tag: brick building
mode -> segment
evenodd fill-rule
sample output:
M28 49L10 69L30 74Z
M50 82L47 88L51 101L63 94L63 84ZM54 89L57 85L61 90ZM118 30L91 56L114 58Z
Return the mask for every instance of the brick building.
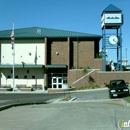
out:
M24 84L31 87L34 86L42 86L42 90L45 87L52 89L61 89L66 87L68 83L68 70L76 68L77 69L86 68L97 69L101 69L101 60L98 59L99 53L99 42L101 38L101 35L99 35L84 33L69 31L60 30L44 28L36 27L29 28L15 29L15 66L14 64L15 70L15 86L19 85ZM0 51L1 49L0 56L0 66L1 78L0 83L1 85L8 84L12 84L12 54L11 43L10 38L11 30L4 30L0 32ZM33 61L36 60L36 62Z

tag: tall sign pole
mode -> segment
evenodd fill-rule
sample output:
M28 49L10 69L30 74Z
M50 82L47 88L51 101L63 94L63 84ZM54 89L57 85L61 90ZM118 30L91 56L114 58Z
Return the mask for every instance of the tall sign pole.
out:
M13 51L12 56L13 54L13 70L12 74L13 80L13 92L15 88L15 80L14 75L14 71L15 57L15 46L14 42L15 44L14 31L14 23L13 21L13 26L11 34L11 42L12 46L11 44L12 47L11 47Z
M105 71L106 71L106 49L115 49L117 52L117 63L116 70L118 71L122 71L122 34L121 27L123 24L123 17L122 10L121 10L115 6L111 4L107 7L107 8L103 10L101 17L101 21L102 37L102 53L103 51L102 58L102 70Z
M35 55L35 59L34 60L36 66L37 64L37 47L36 45ZM35 81L35 86L37 90L37 77L34 78L36 78Z

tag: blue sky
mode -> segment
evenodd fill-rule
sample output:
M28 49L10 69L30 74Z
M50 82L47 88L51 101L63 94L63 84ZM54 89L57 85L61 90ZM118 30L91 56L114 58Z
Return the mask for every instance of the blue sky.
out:
M124 23L122 26L122 30L123 46L122 50L123 52L122 57L125 58L126 56L126 47L127 49L127 55L129 62L127 63L130 63L130 53L129 55L130 48L129 43L130 45L130 30L129 32L130 24L129 26L130 20L130 13L129 15L130 9L130 0L0 0L0 30L5 30L12 29L12 24L14 20L15 24L15 28L22 28L38 26L39 27L51 28L63 30L67 30L95 34L102 35L101 24L101 16L102 12L105 8L111 4L112 4L122 10L122 12L124 15ZM114 50L108 50L108 59L116 61L116 51ZM102 46L102 42L100 42L100 47Z

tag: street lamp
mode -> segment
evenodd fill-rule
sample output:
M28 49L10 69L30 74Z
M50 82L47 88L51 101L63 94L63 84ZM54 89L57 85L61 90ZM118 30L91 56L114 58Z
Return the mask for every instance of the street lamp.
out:
M126 49L126 67L127 65L127 47Z
M24 64L24 61L21 62L24 69L25 62Z

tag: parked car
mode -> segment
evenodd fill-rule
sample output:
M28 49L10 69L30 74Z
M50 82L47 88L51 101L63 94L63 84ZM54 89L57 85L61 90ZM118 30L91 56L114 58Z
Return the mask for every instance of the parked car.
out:
M109 96L110 98L117 97L122 96L120 97L124 96L128 96L129 94L128 84L127 86L125 82L123 79L118 79L116 80L111 80L108 87L109 91Z

